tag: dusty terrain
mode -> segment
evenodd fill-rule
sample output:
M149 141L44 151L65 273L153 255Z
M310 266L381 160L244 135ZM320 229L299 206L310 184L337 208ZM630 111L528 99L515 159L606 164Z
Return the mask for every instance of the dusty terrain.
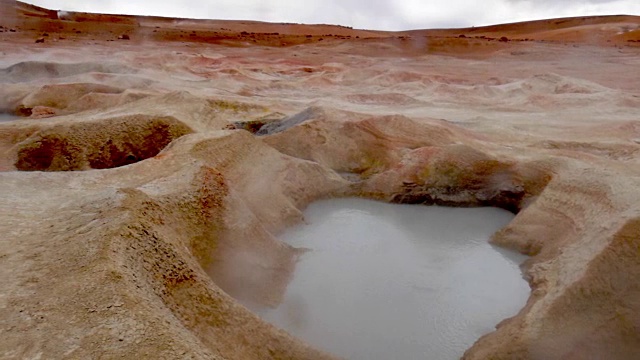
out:
M297 251L274 238L285 227L302 220L301 210L315 199L357 195L391 202L504 207L518 216L491 241L532 256L523 269L531 286L531 297L518 315L501 323L466 352L464 359L637 359L640 352L640 40L640 17L624 16L563 19L480 28L389 33L330 26L152 18L55 12L8 0L0 0L0 114L20 117L0 124L0 358L325 359L331 358L255 317L234 299L270 306L277 305L294 268Z

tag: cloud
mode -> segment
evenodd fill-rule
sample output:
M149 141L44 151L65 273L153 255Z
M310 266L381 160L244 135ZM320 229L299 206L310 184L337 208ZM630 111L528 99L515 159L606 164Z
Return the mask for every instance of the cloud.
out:
M563 0L560 4L564 6L572 6L590 4L595 4L612 3L620 1L618 0ZM512 3L521 3L526 2L530 3L547 4L556 4L560 3L556 0L505 0L505 2Z
M93 12L180 17L249 20L306 23L330 23L369 29L398 30L425 28L459 27L476 26L540 19L575 16L626 14L640 14L640 2L635 0L485 0L481 2L474 0L335 0L309 0L305 1L285 0L154 0L112 0L92 1L70 0L31 0L34 4L53 9Z

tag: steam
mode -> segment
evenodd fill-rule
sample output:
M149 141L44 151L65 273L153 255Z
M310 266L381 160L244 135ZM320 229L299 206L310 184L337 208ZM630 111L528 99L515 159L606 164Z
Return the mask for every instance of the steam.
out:
M71 15L69 12L60 10L57 13L58 19L63 20L72 20Z

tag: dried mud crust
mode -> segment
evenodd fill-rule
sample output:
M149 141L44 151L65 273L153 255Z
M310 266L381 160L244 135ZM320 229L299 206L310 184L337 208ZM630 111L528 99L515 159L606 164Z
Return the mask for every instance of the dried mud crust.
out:
M391 171L384 172L373 178L365 187L365 192L370 189L375 192L378 183L399 182L398 173L402 178L401 185L390 192L383 191L385 200L396 203L454 206L490 206L502 208L517 214L520 210L541 193L552 178L551 172L533 164L516 162L508 158L497 158L481 151L465 145L454 144L441 147L428 147L415 150L403 158L402 165L396 167Z
M269 278L283 264L276 264L275 270L267 264L275 259L281 261L288 249L280 246L255 218L239 224L230 216L244 210L245 216L251 218L251 211L243 204L244 192L240 183L233 173L241 169L244 176L249 172L261 172L254 166L246 168L242 165L250 160L238 161L255 149L260 155L259 161L267 161L279 168L287 165L277 163L286 159L275 151L261 144L244 132L222 132L210 137L200 134L189 135L179 139L155 161L133 165L141 172L156 167L180 166L179 179L192 178L189 182L168 183L164 180L137 188L124 188L119 191L126 196L119 210L127 213L127 222L120 227L112 246L120 274L126 282L138 289L141 299L150 297L154 307L171 318L172 326L166 331L199 343L193 353L205 353L205 358L242 359L332 359L329 355L316 350L267 324L236 302L229 294L224 277L229 274L216 273L220 268L213 265L222 263L231 268L239 269L244 265L232 262L238 252L261 258L259 264L249 264L252 268L240 270L261 274L260 286L254 290L254 296L265 297L264 289L270 286L270 292L284 290ZM252 287L242 275L234 274L244 289ZM207 164L195 168L189 164L195 156ZM146 192L159 186L161 195L151 195ZM274 168L273 174L262 174L267 178L278 173ZM278 193L277 187L271 189L271 193ZM294 170L300 164L291 164ZM129 169L117 169L124 172Z
M41 61L23 61L0 70L0 79L10 83L15 82L22 82L43 79L50 79L66 77L87 73L114 74L130 74L135 73L135 70L129 67L117 64L91 62L77 63L61 63ZM60 86L52 86L47 89L54 89ZM103 89L112 90L107 87L103 87ZM62 87L68 84L61 84ZM99 91L101 87L96 87Z
M419 123L409 118L400 116L386 116L343 123L333 122L322 109L311 108L291 118L300 118L294 125L278 128L279 122L272 125L281 131L264 137L265 142L289 155L316 161L341 173L351 174L360 179L353 186L353 190L359 196L375 198L394 203L458 206L491 206L500 207L516 213L531 199L540 194L552 177L550 172L532 164L521 164L506 157L497 158L470 145L459 144L455 139L465 135L460 128L434 120L428 123ZM288 118L280 122L287 125ZM468 139L469 144L473 144L473 139Z
M271 325L263 322L238 304L215 284L203 269L210 264L218 246L224 229L224 219L228 204L229 190L223 175L211 167L202 166L195 174L188 191L179 191L171 195L152 197L136 189L122 189L126 197L121 208L129 214L129 221L123 225L112 246L115 256L120 264L119 274L144 295L155 294L152 303L179 323L177 329L187 330L185 335L197 339L202 349L195 349L208 357L228 359L287 358L331 359L329 357L300 343L282 332L275 332Z
M19 170L26 171L63 171L112 168L131 164L155 156L174 139L192 132L190 128L173 117L154 117L143 115L137 115L69 125L57 125L38 131L18 145L15 167Z

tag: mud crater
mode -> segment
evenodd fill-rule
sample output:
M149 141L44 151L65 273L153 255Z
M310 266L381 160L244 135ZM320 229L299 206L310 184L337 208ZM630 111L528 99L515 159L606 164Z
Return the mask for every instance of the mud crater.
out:
M345 198L319 201L312 204L305 212L306 223L287 230L280 238L291 246L309 250L301 255L283 301L276 309L257 309L265 319L320 348L348 359L430 358L456 359L481 336L492 331L501 320L516 314L529 297L529 287L518 266L526 257L514 252L490 246L488 237L514 217L506 211L495 208L456 209L436 206L396 205L362 199Z
M56 125L36 132L17 146L15 167L19 170L26 171L65 171L112 168L128 165L155 156L173 140L192 132L190 128L178 120L172 117L157 117L138 115L133 115L93 122L84 122L66 126Z

